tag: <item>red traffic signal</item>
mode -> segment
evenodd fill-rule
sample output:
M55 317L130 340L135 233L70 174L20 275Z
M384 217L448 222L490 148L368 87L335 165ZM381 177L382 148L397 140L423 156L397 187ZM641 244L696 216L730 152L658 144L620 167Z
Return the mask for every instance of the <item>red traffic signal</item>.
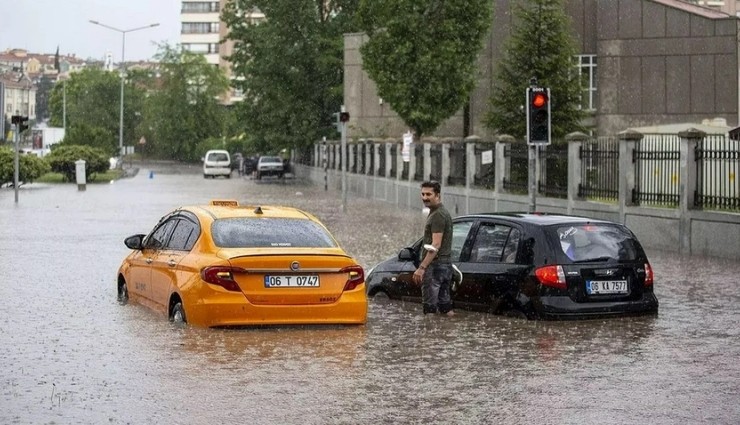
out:
M543 107L546 106L548 100L546 94L542 92L537 92L533 94L531 101L533 107L538 109Z
M339 116L339 121L342 122L348 122L350 118L350 114L347 112L341 112Z

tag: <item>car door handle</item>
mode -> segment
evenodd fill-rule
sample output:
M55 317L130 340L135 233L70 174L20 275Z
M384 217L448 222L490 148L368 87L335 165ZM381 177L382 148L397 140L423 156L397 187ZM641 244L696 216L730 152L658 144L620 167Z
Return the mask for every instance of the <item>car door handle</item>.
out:
M146 261L147 264L151 264L153 261L153 259L151 258L147 258Z
M176 262L174 260L170 259L167 264L168 264L169 267L174 267L176 266Z
M497 281L502 281L506 280L506 276L499 275L495 275L497 276L494 276L494 280Z

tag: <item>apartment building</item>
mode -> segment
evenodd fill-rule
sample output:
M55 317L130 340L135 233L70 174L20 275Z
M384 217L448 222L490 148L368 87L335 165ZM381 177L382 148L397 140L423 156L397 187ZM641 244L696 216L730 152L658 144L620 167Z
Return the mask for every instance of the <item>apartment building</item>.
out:
M223 69L227 76L232 79L231 64L226 58L232 54L233 44L232 40L224 40L229 31L226 25L220 18L221 11L228 0L211 1L182 0L181 19L181 45L183 49L204 55L208 63ZM232 87L222 98L222 103L229 104L243 100L240 91ZM264 19L264 15L258 10L245 14L245 19L257 22Z
M738 16L738 11L740 11L740 7L738 7L740 1L736 0L688 0L689 3L693 3L702 6L718 10L723 12L734 16Z

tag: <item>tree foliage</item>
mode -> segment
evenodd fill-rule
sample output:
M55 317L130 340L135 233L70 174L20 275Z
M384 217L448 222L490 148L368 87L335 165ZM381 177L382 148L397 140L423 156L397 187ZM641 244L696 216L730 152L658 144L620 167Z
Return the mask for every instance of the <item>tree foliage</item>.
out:
M506 42L503 59L498 63L490 104L490 112L486 120L487 125L501 134L509 134L517 138L523 138L526 133L526 113L523 107L526 89L529 85L532 77L536 78L539 86L551 88L551 117L553 138L560 138L573 131L583 131L581 121L585 113L579 108L581 89L578 71L574 66L574 56L578 53L570 32L570 27L562 0L523 0L517 3L514 15L514 25L511 36Z
M37 155L19 154L19 182L26 183L30 183L50 171L49 164L42 158L35 156ZM14 182L14 154L12 149L6 148L0 148L0 186Z
M137 139L143 136L148 140L145 146L148 154L156 157L184 161L197 161L205 152L198 151L197 146L201 141L214 137L222 137L229 112L219 102L218 98L228 90L228 80L222 70L207 63L204 56L163 45L156 56L160 63L159 78L155 80L142 79L141 83L150 86L149 95L146 100L145 115L137 133Z
M56 84L52 92L50 103L51 116L50 125L59 127L63 126L63 116L66 103L66 122L68 131L79 125L102 129L116 137L109 140L110 145L104 150L112 152L118 152L118 139L120 124L120 78L118 72L110 72L99 69L86 68L79 72L71 73L69 79ZM129 77L129 83L125 85L124 100L124 145L131 145L138 139L135 130L141 120L145 91L131 82Z
M230 58L236 78L233 84L242 90L245 99L237 107L248 135L258 150L275 152L281 148L307 146L324 136L335 136L332 113L339 111L343 98L343 32L353 31L353 22L356 0L317 1L313 0L229 0L222 13L222 19L227 23L230 32L227 37L235 42L233 53ZM256 24L244 18L245 11L259 10L266 16L265 20Z
M475 84L477 67L476 60L481 49L483 37L488 31L491 21L491 0L361 0L359 13L362 29L369 35L369 41L361 47L363 66L371 79L376 83L379 96L391 105L393 109L415 133L416 137L433 132L442 121L450 117L464 105Z
M63 143L53 149L45 158L48 162L52 171L62 174L65 180L70 182L75 180L76 172L76 167L75 162L81 159L86 161L85 169L86 181L93 181L97 173L102 173L108 170L110 164L109 157L104 150L88 146L74 145L70 145Z
M105 153L110 156L116 156L118 153L118 139L105 128L91 126L84 122L79 122L69 128L65 133L65 136L62 142L68 145L84 145L101 149Z
M54 85L50 78L43 74L37 85L36 98L36 113L37 119L42 120L48 118L50 114L49 107L49 99Z

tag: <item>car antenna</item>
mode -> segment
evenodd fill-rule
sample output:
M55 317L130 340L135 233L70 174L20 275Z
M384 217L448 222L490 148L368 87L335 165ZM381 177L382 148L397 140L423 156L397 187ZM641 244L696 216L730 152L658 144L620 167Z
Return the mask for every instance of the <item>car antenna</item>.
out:
M255 214L263 214L263 212L261 206L257 206L254 211Z

